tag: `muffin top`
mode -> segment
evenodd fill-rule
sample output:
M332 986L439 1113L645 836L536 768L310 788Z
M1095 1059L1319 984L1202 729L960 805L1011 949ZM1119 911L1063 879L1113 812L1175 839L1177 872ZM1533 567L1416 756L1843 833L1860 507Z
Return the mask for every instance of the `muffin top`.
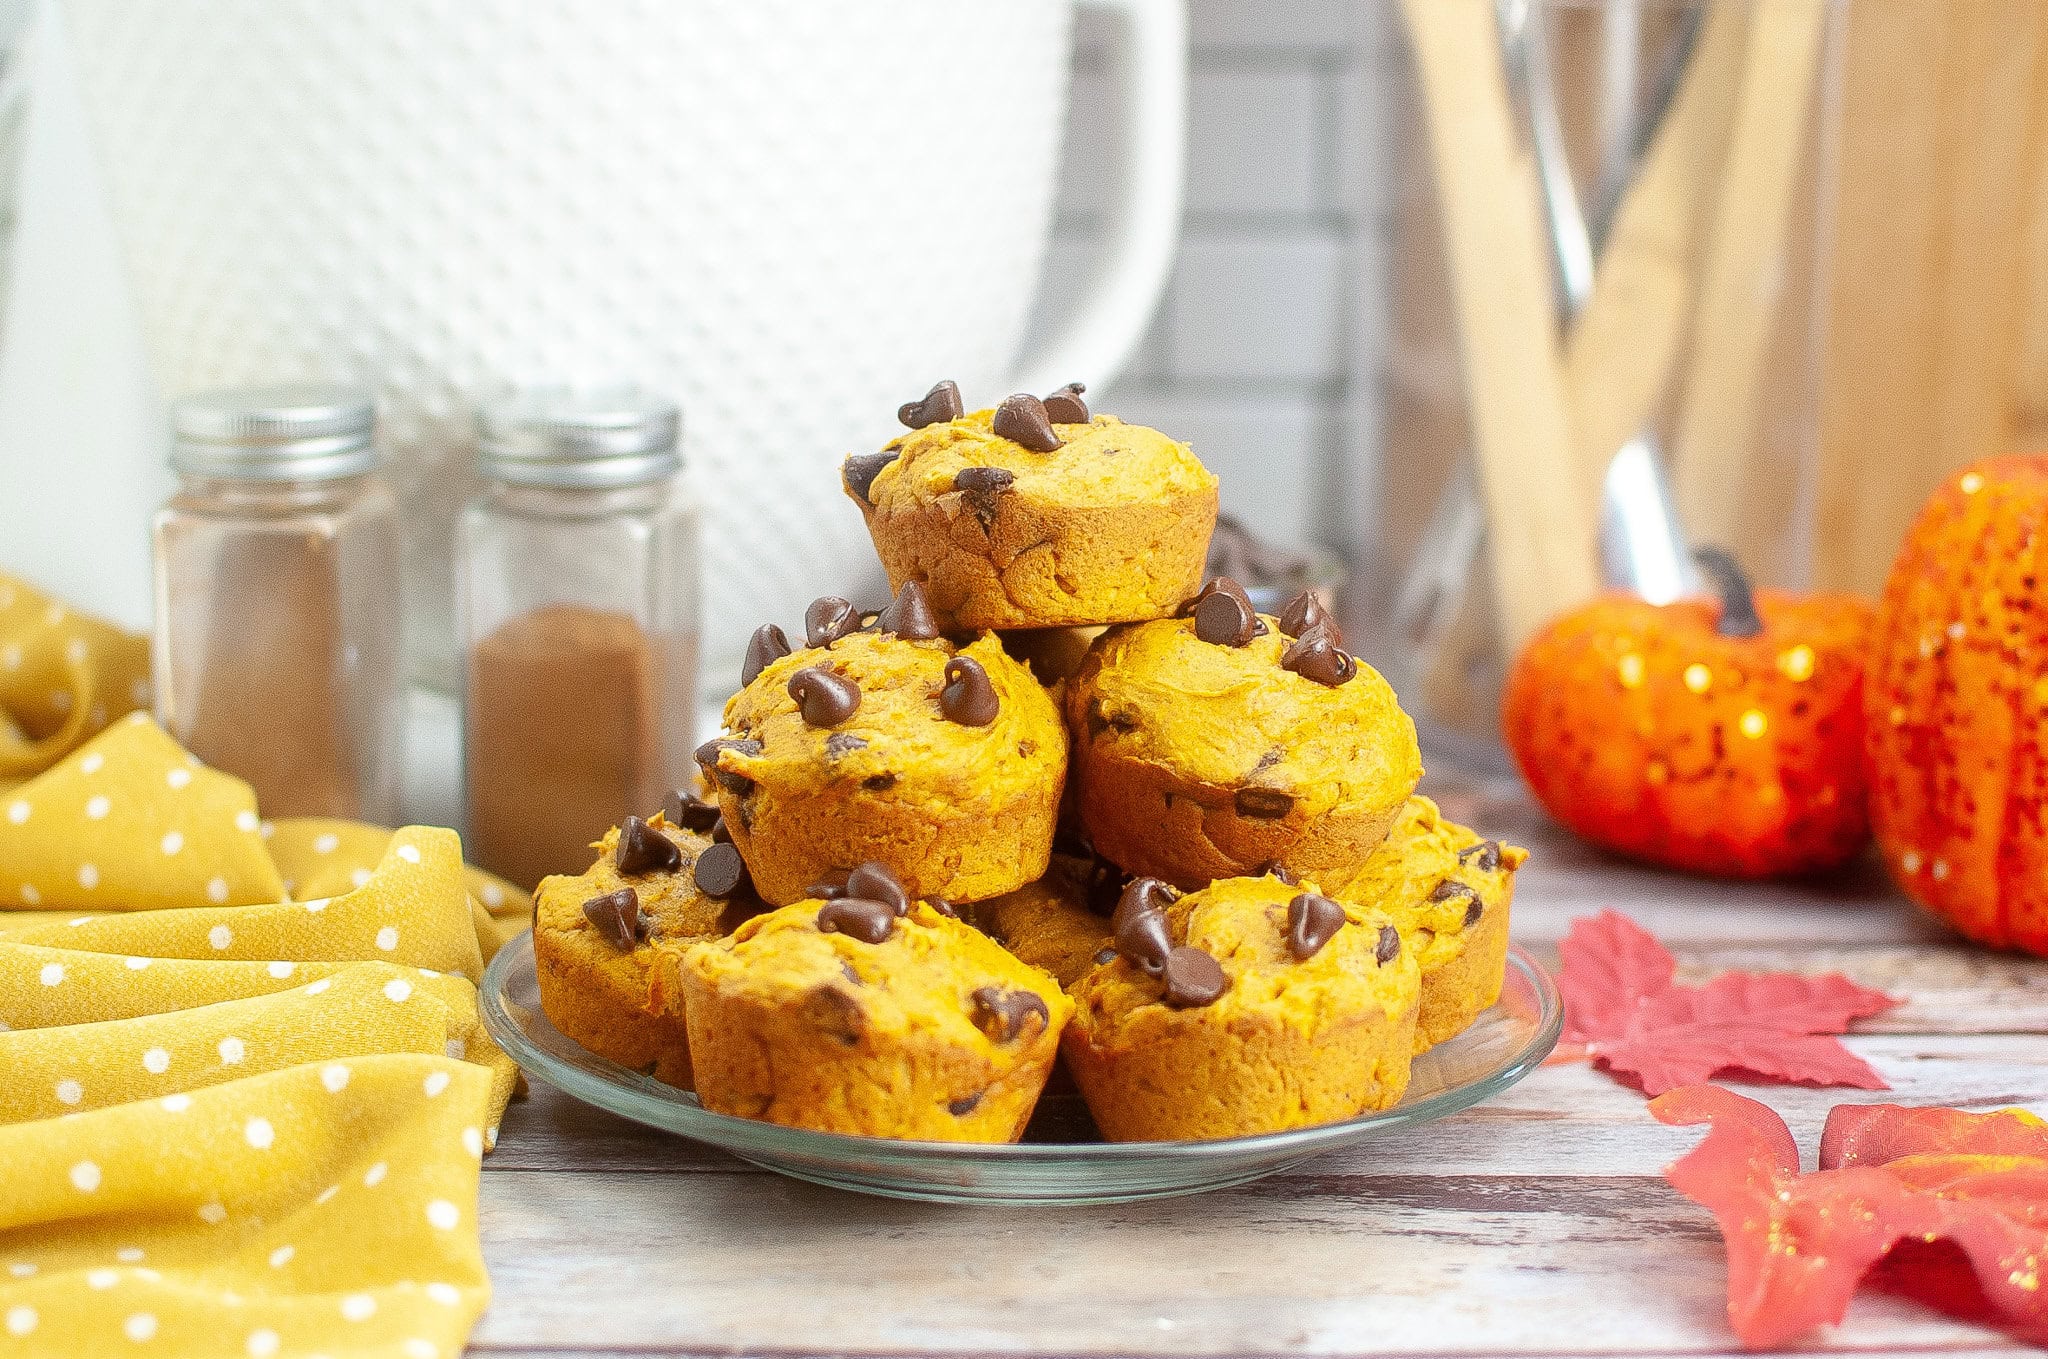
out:
M958 783L961 793L1004 799L1027 787L1064 776L1066 737L1054 702L1023 664L1008 656L990 633L960 647L916 619L921 608L921 587L911 582L880 615L849 615L843 601L821 600L812 606L813 621L832 613L838 621L809 629L807 637L820 643L771 657L780 644L761 644L749 657L761 661L758 671L726 705L723 721L729 736L704 747L698 755L709 771L777 786L847 780L879 795L906 781L915 788Z
M1444 818L1433 800L1416 794L1406 801L1386 839L1350 879L1332 882L1330 892L1353 909L1387 912L1424 971L1433 971L1453 961L1463 952L1467 928L1477 924L1486 912L1505 908L1512 876L1527 858L1527 850L1481 837L1478 833Z
M1246 613L1262 631L1239 644L1203 640L1195 616L1115 626L1097 642L1065 691L1071 730L1097 753L1150 762L1197 782L1224 788L1272 789L1314 815L1341 803L1364 802L1392 806L1411 791L1423 773L1414 728L1387 682L1366 664L1345 660L1354 669L1340 683L1323 682L1282 663L1298 646L1277 618Z
M843 900L803 900L745 922L729 938L684 945L683 970L729 997L773 1005L802 1005L818 1015L821 1024L843 1024L852 1040L897 1041L912 1033L928 1034L950 1043L999 1051L1013 1049L1063 1027L1074 1009L1049 975L1020 961L982 933L923 902L911 904L906 913L882 922L887 933L869 943L857 922L836 928L832 912L843 907Z
M1047 423L1059 446L1044 453L997 432L997 410L988 408L912 430L889 443L880 454L850 459L843 471L843 486L859 504L886 513L954 497L972 504L974 495L1014 494L1045 506L1081 509L1112 507L1141 498L1171 498L1216 491L1217 480L1185 445L1156 430L1099 413L1082 423ZM878 462L882 463L861 494L863 476Z
M1136 879L1117 912L1118 957L1090 971L1070 988L1081 1022L1099 1043L1113 1029L1119 1042L1143 1043L1173 1023L1195 1021L1230 1026L1256 1014L1304 1030L1321 1026L1340 1014L1375 1011L1393 1020L1418 1001L1419 968L1386 914L1328 900L1310 883L1296 884L1270 875L1224 879L1167 903L1167 895L1155 896L1173 952L1193 948L1215 960L1224 978L1221 993L1204 1005L1199 996L1175 1005L1169 978L1156 975L1146 965L1142 936L1133 948L1130 902L1154 880Z
M543 878L536 892L536 929L558 936L560 944L581 951L601 973L615 974L617 980L638 984L646 968L645 947L657 940L691 940L724 935L760 904L749 900L724 900L702 891L696 880L696 862L714 843L708 836L670 823L659 811L649 821L612 828L594 845L599 857L584 873ZM629 908L620 892L631 892L635 904ZM624 855L620 848L622 838L629 843Z

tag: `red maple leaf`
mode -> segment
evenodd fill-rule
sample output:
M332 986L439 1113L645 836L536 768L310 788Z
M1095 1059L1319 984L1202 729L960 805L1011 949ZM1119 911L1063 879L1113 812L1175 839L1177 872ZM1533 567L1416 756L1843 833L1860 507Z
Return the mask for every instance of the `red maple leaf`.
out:
M1667 1125L1712 1124L1707 1138L1665 1172L1673 1186L1716 1216L1728 1257L1728 1320L1743 1342L1754 1349L1782 1344L1817 1325L1840 1320L1856 1290L1876 1266L1880 1282L1951 1312L2005 1327L2032 1344L2048 1340L2048 1124L2020 1110L1981 1115L1943 1108L1840 1106L1831 1112L1822 1139L1819 1171L1801 1175L1796 1144L1782 1119L1762 1104L1718 1087L1697 1085L1664 1094L1648 1106Z
M1876 1089L1889 1088L1873 1069L1834 1039L1853 1021L1899 1004L1894 997L1856 985L1840 975L1727 972L1698 987L1675 983L1676 962L1654 937L1626 916L1611 910L1575 921L1559 949L1563 964L1558 981L1565 1003L1564 1043L1582 1045L1595 1061L1652 1096L1732 1071L1767 1080Z

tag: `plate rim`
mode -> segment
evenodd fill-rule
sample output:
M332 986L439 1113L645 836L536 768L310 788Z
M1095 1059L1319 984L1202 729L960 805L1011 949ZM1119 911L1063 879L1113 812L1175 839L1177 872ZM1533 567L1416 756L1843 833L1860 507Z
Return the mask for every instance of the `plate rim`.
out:
M524 1071L576 1099L641 1124L712 1146L744 1159L800 1157L828 1162L935 1161L1017 1167L1096 1166L1148 1162L1164 1157L1187 1164L1267 1155L1303 1158L1374 1133L1433 1121L1475 1106L1514 1086L1549 1058L1560 1040L1564 1022L1563 1001L1554 978L1524 947L1510 941L1505 967L1520 974L1538 1000L1534 1029L1518 1050L1485 1077L1448 1088L1418 1101L1333 1122L1231 1138L1171 1141L988 1143L917 1140L815 1130L728 1115L703 1108L690 1093L662 1084L585 1049L589 1061L611 1067L617 1074L591 1072L536 1045L507 1006L506 985L515 968L534 959L530 928L502 945L486 969L477 993L480 1016L489 1035ZM648 1099L707 1125L702 1131L677 1127L632 1107Z

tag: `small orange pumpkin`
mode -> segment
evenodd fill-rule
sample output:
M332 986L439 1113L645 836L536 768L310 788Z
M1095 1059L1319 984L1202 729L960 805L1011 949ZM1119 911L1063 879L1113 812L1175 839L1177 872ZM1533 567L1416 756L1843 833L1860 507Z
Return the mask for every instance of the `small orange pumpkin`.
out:
M1908 896L1976 941L2048 955L2048 594L2048 456L2009 456L1984 460L1949 478L1923 507L1893 568L1879 612L1867 705L1874 828L1889 870Z
M1839 866L1867 841L1862 688L1872 610L1855 596L1754 592L1732 557L1711 548L1698 553L1721 598L1691 598L1658 607L1632 595L1607 594L1547 625L1517 656L1507 681L1502 715L1506 742L1537 798L1554 817L1591 842L1652 863L1708 874L1759 878Z

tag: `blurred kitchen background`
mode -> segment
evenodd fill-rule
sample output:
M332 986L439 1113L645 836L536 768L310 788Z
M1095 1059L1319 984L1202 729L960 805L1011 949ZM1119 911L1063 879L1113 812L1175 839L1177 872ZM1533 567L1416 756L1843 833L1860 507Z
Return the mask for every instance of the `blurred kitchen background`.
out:
M1223 508L1282 549L1332 552L1349 567L1346 608L1361 648L1439 728L1488 733L1500 657L1536 614L1598 583L1591 543L1603 510L1602 468L1631 434L1661 451L1691 535L1732 543L1768 583L1876 590L1909 515L1948 468L1998 449L2048 446L2048 6L2033 0L1561 0L1482 7L1393 0L1188 0L1185 212L1162 301L1116 381L1080 371L1092 405L1186 438L1222 480ZM1115 27L1085 7L1075 18L1063 149L1046 195L1032 163L1014 176L1032 195L987 209L1019 217L1015 258L1031 259L1039 213L1051 218L1043 276L1027 320L994 290L986 330L1022 326L1025 344L994 337L957 372L980 405L1016 356L1058 334L1083 302L1131 166L1121 165ZM0 562L135 627L147 622L145 547L79 509L78 527L26 507L25 495L85 507L107 499L107 479L47 446L81 389L45 381L0 388L0 509ZM1584 327L1556 264L1557 222L1513 221L1526 156L1506 146L1508 175L1470 174L1488 144L1458 116L1502 94L1525 141L1532 107L1549 107L1594 238L1633 200L1658 230L1614 228L1654 287L1591 300ZM708 695L720 691L740 627L770 612L749 569L770 533L804 533L829 512L814 571L874 573L857 526L820 471L798 504L751 491L750 512L785 516L710 535ZM857 436L826 423L783 430L821 469L890 429L883 389L913 396L935 373L890 373L881 385L840 380L910 309L878 286L839 302L837 348L781 379L823 410L859 404ZM759 403L731 382L684 402L685 459L739 487L750 468L732 461ZM141 361L132 336L76 318L115 315L113 290L75 281L41 312L77 322L57 341L102 366ZM1491 10L1505 27L1543 19L1551 98L1532 101L1523 68L1503 76L1493 30L1459 32L1444 15ZM84 209L18 243L16 292L48 287L37 252L110 236L106 220ZM1058 61L1066 7L1004 6L1013 62ZM138 422L130 499L152 504L166 487L157 428ZM767 385L776 336L761 330L719 335L719 355ZM1532 405L1517 379L1555 364L1571 390ZM1019 120L1057 111L1058 73L1017 97ZM1604 433L1564 459L1556 404ZM1691 139L1652 174L1648 145L1669 116ZM813 37L762 21L727 37L791 48ZM467 482L462 470L400 486L454 504ZM1416 16L1435 29L1433 81L1418 77ZM805 253L799 262L865 281L860 259ZM19 127L0 98L0 169L17 152ZM0 43L17 33L29 0L0 0ZM896 195L889 161L860 178ZM991 173L956 178L948 189L978 193ZM51 342L9 327L13 351ZM1710 95L1687 99L1674 71ZM564 354L591 349L566 330ZM691 80L726 78L710 61Z

